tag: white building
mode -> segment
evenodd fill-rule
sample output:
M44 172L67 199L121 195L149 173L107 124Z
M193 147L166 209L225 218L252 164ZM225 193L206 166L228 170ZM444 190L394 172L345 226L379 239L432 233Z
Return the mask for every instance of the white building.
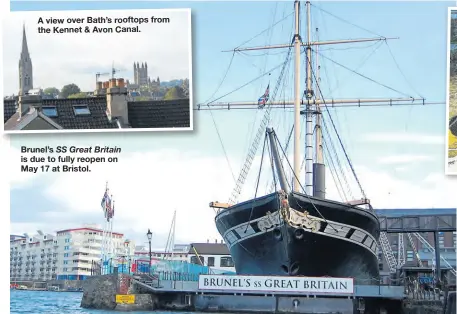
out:
M38 234L33 236L26 234L22 237L15 236L10 242L10 277L11 281L40 280L50 280L56 278L57 274L57 270L56 265L57 261L56 242L53 235L48 234L38 231Z
M222 272L236 272L233 260L227 247L222 241L218 243L217 240L213 243L208 242L206 243L192 243L189 251L188 260L190 263L202 265L210 267L212 271L217 273Z
M211 244L208 239L207 243L176 244L173 250L167 252L162 249L151 249L151 259L154 264L157 261L164 260L183 261L194 264L206 266L210 267L211 271L216 273L235 272L235 269L233 261L229 251L225 243L216 241ZM147 246L140 246L135 248L135 255L134 260L147 263L149 260L149 250Z
M10 275L11 281L30 280L48 280L53 279L76 280L81 280L92 274L94 263L100 263L103 235L103 231L95 225L90 225L79 228L57 231L56 235L44 234L39 230L37 235L31 237L27 235L23 238L16 239L10 242L11 251L10 266ZM108 242L113 253L118 256L134 254L134 243L130 241L125 241L123 234L114 231Z
M162 260L187 261L189 260L188 258L190 246L189 244L175 244L172 251L167 251L164 249L151 248L151 258L153 261ZM135 249L134 259L140 261L149 261L149 248L146 246L137 246Z

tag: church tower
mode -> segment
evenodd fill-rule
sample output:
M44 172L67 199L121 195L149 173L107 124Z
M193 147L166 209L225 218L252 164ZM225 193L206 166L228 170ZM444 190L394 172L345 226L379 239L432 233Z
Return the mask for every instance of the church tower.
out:
M19 63L19 95L25 95L29 90L33 89L33 71L32 64L30 56L28 49L26 34L25 29L25 24L23 27L22 48Z

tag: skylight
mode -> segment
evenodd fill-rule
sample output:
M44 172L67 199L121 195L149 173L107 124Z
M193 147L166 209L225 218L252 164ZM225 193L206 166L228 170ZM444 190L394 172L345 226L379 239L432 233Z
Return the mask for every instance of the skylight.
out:
M58 115L57 110L55 106L48 106L46 107L42 107L42 113L47 116L50 117L57 117Z
M90 111L87 105L75 105L74 107L73 105L75 115L90 115Z

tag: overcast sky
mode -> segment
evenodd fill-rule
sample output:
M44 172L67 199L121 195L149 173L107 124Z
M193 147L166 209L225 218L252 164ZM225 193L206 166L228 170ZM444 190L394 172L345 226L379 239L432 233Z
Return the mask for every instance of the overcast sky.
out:
M114 61L114 68L121 70L117 75L133 81L133 62L147 62L150 76L153 80L159 76L162 81L190 77L190 55L191 47L190 24L190 10L168 10L97 11L19 12L12 13L4 21L3 41L5 49L3 54L4 74L4 95L17 94L19 86L18 67L22 43L22 29L24 24L26 29L28 46L33 66L34 88L58 87L59 89L66 84L75 83L84 91L93 91L95 84L95 75L98 71L102 73L110 72ZM170 17L170 23L146 23L139 25L141 33L79 34L41 34L37 32L39 26L47 26L52 28L57 25L36 24L41 16L46 24L47 18L85 18L89 16L94 18L99 17L123 18L134 17ZM87 26L91 29L95 26L102 27L118 26L117 24L61 24L62 27ZM131 23L122 25L131 27L138 24ZM101 80L106 80L110 76L103 76Z

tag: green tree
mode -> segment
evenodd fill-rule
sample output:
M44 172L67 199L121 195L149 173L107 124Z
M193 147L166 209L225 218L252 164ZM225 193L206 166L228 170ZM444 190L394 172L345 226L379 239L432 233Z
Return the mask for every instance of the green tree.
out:
M67 98L71 99L80 98L85 98L87 97L87 93L81 92L78 93L69 95Z
M81 91L79 87L75 84L72 83L72 84L65 85L62 89L60 93L60 97L63 98L67 98L71 95L80 93Z
M134 97L134 101L145 101L150 100L150 98L145 96L136 96L138 97Z
M49 87L45 89L44 89L43 93L47 95L59 95L59 90L57 88L53 87Z
M179 86L174 86L167 91L164 97L164 100L173 100L185 98L184 92L182 88Z

